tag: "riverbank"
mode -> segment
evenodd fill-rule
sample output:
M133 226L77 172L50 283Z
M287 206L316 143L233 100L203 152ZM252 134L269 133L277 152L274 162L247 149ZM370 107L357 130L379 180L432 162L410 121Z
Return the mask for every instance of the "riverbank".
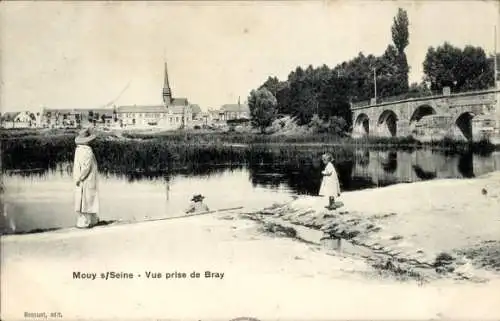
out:
M500 233L500 173L496 172L480 178L464 180L444 180L398 185L384 188L346 193L342 196L344 207L336 212L327 212L321 199L317 197L304 197L254 213L239 211L174 220L80 230L73 229L26 235L1 236L2 261L1 265L2 319L11 320L22 318L24 312L53 311L62 313L64 319L113 318L210 318L230 319L239 316L255 316L262 320L279 318L408 319L450 318L455 319L492 319L500 317L498 306L500 279L497 262ZM73 272L92 273L133 273L133 278L88 280L73 278ZM435 258L444 251L452 257L452 264L440 264L442 271L436 271ZM325 235L343 238L340 252L322 239ZM162 279L151 279L146 277L146 272L162 273ZM193 280L189 276L192 271L201 272L200 277ZM218 277L205 278L205 271L218 273ZM238 218L260 219L264 224ZM178 276L165 279L166 272ZM347 240L357 244L352 247L347 246ZM186 278L178 277L180 273L188 273Z
M380 278L379 273L363 260L336 252L329 253L314 245L266 233L258 223L237 219L237 213L215 216L190 217L183 220L162 221L109 228L103 227L87 230L60 231L28 235L14 235L1 238L2 254L1 269L2 303L2 320L15 320L23 318L25 312L53 311L61 313L63 319L96 319L121 318L137 319L160 318L204 320L209 319L229 320L241 316L254 316L261 320L280 319L330 319L413 319L446 318L487 319L498 318L498 291L500 282L493 280L486 284L470 284L444 280L423 286L415 282L398 282L389 278ZM114 272L118 274L133 273L133 278L101 279L99 273ZM96 273L96 280L75 278L72 272ZM161 279L148 278L145 272L162 273ZM200 272L200 278L193 279L188 276L194 271ZM205 272L218 273L217 277L206 278Z
M344 194L341 199L345 206L335 211L329 211L324 208L326 202L318 197L304 197L287 204L273 206L248 217L260 221L269 226L277 226L296 230L300 237L316 244L327 242L335 245L339 239L345 252L365 258L377 268L420 280L431 280L445 277L483 281L500 274L500 172L497 171L475 179L453 180L440 180L396 185L379 189L358 191Z
M349 166L353 162L366 167L369 162L368 151L393 152L416 152L421 151L432 152L436 151L444 155L459 155L472 154L488 157L495 152L495 147L488 145L446 142L437 143L433 145L420 145L404 139L380 139L356 140L348 138L341 139L327 136L301 137L279 137L264 135L248 135L225 133L203 134L191 132L172 132L167 136L154 139L131 139L111 133L99 134L99 138L92 144L100 169L104 173L117 173L137 176L146 173L151 176L164 176L180 171L191 173L199 171L202 166L204 171L213 168L212 164L248 164L256 170L263 164L282 168L286 167L288 172L304 172L304 176L315 179L315 173L319 173L321 155L326 152L335 154L335 166ZM0 141L2 150L2 171L29 171L35 169L56 169L62 163L71 163L74 155L74 133L56 133L49 131L45 134L22 136L2 137ZM393 156L390 162L384 165L384 172L394 170ZM311 165L315 168L305 175Z
M309 145L326 144L332 146L356 146L386 149L390 148L409 149L429 148L453 151L462 151L468 149L472 149L476 151L492 151L500 148L500 144L495 145L486 141L470 142L462 140L444 139L421 142L410 137L364 137L354 138L347 134L341 136L325 133L306 134L302 133L264 134L252 132L242 132L222 130L186 130L164 131L158 129L140 130L112 129L105 129L95 128L99 139L105 141L153 141L171 144L193 144L197 145L216 144L272 144L296 144ZM0 139L5 141L12 140L26 141L35 140L41 143L46 143L54 139L58 141L71 143L78 132L78 129L20 129L12 130L0 129Z

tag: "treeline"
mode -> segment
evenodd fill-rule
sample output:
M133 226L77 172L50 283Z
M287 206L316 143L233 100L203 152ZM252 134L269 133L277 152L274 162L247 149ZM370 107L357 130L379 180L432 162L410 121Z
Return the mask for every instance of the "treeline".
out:
M449 86L453 92L466 90L485 89L493 86L493 58L487 56L482 48L469 46L462 50L447 43L437 48L429 48L424 64L425 77L422 82L409 85L408 75L410 70L405 51L409 44L408 17L405 10L400 9L394 18L391 30L393 41L381 56L365 55L361 52L355 58L341 63L332 68L325 65L315 68L311 65L305 69L298 67L288 75L287 79L282 81L275 77L270 77L257 89L251 92L248 100L254 126L264 130L276 118L281 115L295 116L300 126L312 122L317 122L318 118L339 130L339 125L344 133L350 129L352 120L350 106L351 102L368 101L376 96L378 103L388 97L398 96L402 99L440 93L445 86Z
M425 60L423 64L424 72L424 80L430 83L430 89L434 91L440 91L445 87L450 87L452 92L457 92L486 89L494 86L494 61L495 57L492 55L488 56L485 52L483 48L469 45L462 49L445 42L443 45L436 48L430 47L427 52ZM499 61L500 55L497 55L497 62Z

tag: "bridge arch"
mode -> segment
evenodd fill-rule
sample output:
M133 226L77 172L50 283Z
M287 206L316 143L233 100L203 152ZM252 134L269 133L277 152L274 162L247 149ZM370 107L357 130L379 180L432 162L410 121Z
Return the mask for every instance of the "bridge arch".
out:
M431 106L426 104L427 105L421 105L416 108L413 112L410 118L410 124L413 124L417 122L425 116L432 115L437 113L435 109Z
M362 113L358 115L355 122L355 127L357 132L363 135L368 135L370 131L369 124L369 118L367 114L363 113Z
M377 125L378 125L379 129L386 131L389 135L393 137L397 135L397 124L398 118L396 114L393 110L388 109L383 111L379 117Z
M453 123L458 129L461 134L469 141L471 141L473 137L472 130L472 119L476 116L474 113L470 112L463 112L456 117Z

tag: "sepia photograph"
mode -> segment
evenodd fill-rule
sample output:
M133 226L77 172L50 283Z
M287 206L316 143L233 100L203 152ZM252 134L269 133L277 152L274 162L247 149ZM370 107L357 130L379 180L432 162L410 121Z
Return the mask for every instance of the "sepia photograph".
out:
M235 1L20 1L0 1L0 320L192 320L196 321L397 320L500 320L500 1L341 0Z

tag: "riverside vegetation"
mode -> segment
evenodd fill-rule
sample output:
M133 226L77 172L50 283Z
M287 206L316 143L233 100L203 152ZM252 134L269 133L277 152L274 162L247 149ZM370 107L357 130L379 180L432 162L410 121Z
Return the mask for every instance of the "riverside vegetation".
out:
M179 170L194 171L201 166L207 168L219 165L270 164L288 165L298 169L305 164L314 164L319 167L318 160L321 154L328 151L334 154L336 164L350 160L355 150L361 148L376 150L406 150L410 151L422 148L431 148L449 153L472 152L486 154L498 148L485 142L471 143L448 140L426 143L421 143L410 138L371 138L357 139L327 134L289 136L224 132L201 133L185 131L175 131L156 134L137 134L127 133L119 135L112 131L100 133L99 137L94 144L94 149L102 171L127 173L134 172L166 172ZM54 169L58 163L72 161L74 150L74 138L77 130L11 130L0 132L3 170Z

